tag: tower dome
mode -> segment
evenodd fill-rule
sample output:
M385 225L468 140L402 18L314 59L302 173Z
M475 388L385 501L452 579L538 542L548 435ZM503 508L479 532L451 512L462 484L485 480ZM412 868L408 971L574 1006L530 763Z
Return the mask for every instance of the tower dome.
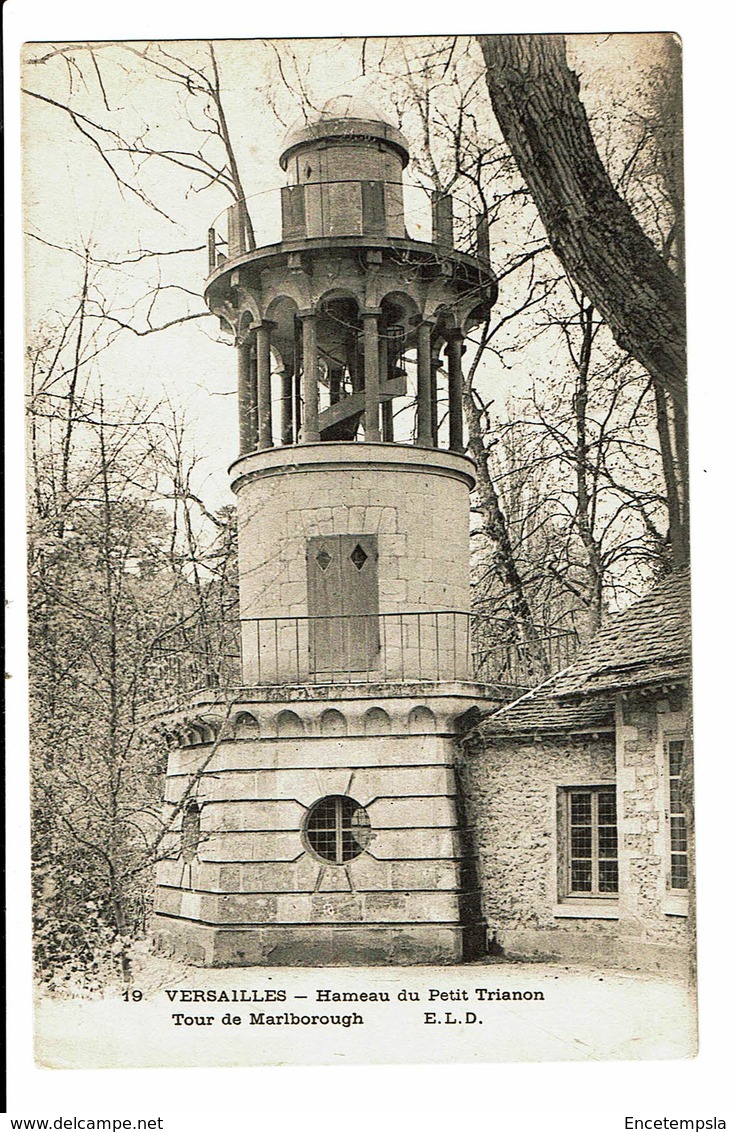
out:
M407 166L409 159L409 144L401 131L360 94L341 94L328 99L320 108L311 110L290 128L285 137L283 151L280 158L281 168L286 169L290 159L297 150L325 139L351 139L364 138L385 143L401 156L402 168Z

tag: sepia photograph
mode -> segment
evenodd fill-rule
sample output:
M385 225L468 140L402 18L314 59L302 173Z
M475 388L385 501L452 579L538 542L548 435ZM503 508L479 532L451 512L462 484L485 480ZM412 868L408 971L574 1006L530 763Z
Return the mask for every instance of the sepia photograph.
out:
M697 1056L695 850L685 289L682 52L677 34L665 32L26 42L22 55L22 113L31 835L36 1062L50 1068L688 1059Z

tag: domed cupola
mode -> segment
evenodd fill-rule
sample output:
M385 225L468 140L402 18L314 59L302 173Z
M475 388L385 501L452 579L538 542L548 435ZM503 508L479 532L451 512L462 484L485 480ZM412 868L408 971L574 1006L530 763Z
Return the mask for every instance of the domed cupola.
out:
M353 167L353 177L361 177L363 165L373 165L371 172L376 174L381 169L384 174L390 171L400 174L409 162L409 145L400 130L362 96L343 94L328 100L320 109L308 113L291 127L284 139L284 147L280 160L281 167L289 174L297 174L298 169L304 173L309 162L308 154L326 150L325 142L329 139L332 144L328 152L336 154L336 143L342 145L346 161L358 153L360 168ZM313 177L295 175L295 182L320 179L315 175L320 168L319 160L313 167ZM384 153L388 158L383 163L376 157ZM369 161L369 154L374 154L374 162Z

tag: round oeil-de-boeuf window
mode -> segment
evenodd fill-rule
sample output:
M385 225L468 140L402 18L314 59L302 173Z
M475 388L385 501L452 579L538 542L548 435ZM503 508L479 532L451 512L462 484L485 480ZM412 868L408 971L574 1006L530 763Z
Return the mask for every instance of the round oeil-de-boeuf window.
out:
M320 859L337 864L344 864L359 856L367 847L370 837L370 823L367 811L354 800L344 795L335 795L323 798L310 808L305 825L305 835L310 848Z

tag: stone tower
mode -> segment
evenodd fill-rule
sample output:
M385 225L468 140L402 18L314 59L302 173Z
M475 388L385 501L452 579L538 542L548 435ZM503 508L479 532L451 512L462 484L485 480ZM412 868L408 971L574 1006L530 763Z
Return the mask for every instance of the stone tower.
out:
M209 965L455 962L473 954L483 936L454 773L455 720L494 693L473 680L470 662L469 497L474 467L464 454L461 364L464 334L484 319L497 294L483 218L463 211L459 201L402 183L410 155L405 137L365 102L344 95L327 103L320 114L288 132L280 162L287 181L279 191L233 205L209 234L208 306L236 336L240 451L230 470L238 510L242 685L200 690L167 714L164 723L179 738L167 765L167 805L185 798L157 878L156 935L162 944Z

